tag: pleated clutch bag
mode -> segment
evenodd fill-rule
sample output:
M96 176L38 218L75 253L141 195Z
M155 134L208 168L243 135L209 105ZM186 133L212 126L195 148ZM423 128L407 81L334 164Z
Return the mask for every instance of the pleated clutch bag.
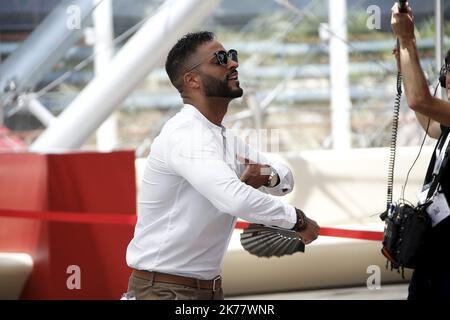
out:
M270 227L258 224L250 224L248 228L241 233L240 238L241 243L244 249L250 253L259 257L270 257L274 256L279 257L286 255L291 255L297 252L304 252L305 246L296 232L284 229L274 227Z

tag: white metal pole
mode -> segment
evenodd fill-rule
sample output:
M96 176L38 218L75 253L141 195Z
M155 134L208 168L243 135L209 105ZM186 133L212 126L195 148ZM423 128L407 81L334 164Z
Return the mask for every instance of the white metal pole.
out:
M444 15L442 3L442 0L435 0L435 28L436 32L435 37L435 51L436 67L439 71L443 63L443 27ZM445 88L440 88L442 89L437 91L437 97L442 98L445 94Z
M141 28L124 46L115 56L108 69L100 75L95 77L59 117L35 142L29 149L40 152L62 152L79 148L83 143L95 130L115 109L136 87L167 53L176 41L181 36L194 25L198 23L218 4L219 0L206 1L202 0L175 0L165 2L157 13L149 20Z
M334 149L346 149L351 148L350 119L350 113L351 105L349 89L348 52L347 44L343 41L347 39L347 15L346 0L328 0L329 10L329 16L330 30L334 33L330 34L329 50L330 68L331 110L332 140Z
M94 64L95 74L99 75L107 69L113 57L113 16L111 0L94 0L94 5L98 5L93 13L94 39L94 45L95 57ZM97 130L96 135L97 149L100 151L112 151L117 145L117 115L114 111L103 123Z
M57 118L44 107L36 98L27 99L26 97L26 101L23 101L27 106L30 112L36 116L44 125L48 127L51 123L53 121Z

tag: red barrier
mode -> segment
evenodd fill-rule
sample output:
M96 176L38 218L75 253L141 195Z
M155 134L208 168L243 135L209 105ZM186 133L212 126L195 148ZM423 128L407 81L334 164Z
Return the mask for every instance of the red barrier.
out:
M82 213L54 211L50 212L27 211L9 210L0 209L0 217L23 218L40 220L41 221L47 221L71 223L98 224L108 224L131 225L135 226L137 218L134 214L127 215L113 214L101 214L89 213L89 215Z
M92 214L87 215L80 213L54 212L17 211L13 210L0 210L0 217L10 217L34 219L48 221L56 221L70 223L106 224L136 225L136 216L132 215L96 214L90 213ZM383 232L375 231L354 230L326 227L320 227L320 236L340 237L367 240L381 241L383 238ZM246 229L249 224L248 222L238 221L235 227L238 229Z
M21 211L51 212L51 219L42 220L11 217L0 217L0 252L23 252L31 255L34 262L33 272L24 290L22 298L29 299L118 299L126 289L130 272L125 260L126 247L131 239L135 228L130 224L87 224L77 220L72 223L63 223L64 217L71 217L73 211L79 216L89 217L93 212L99 220L112 214L118 217L135 219L135 215L129 214L136 212L136 200L134 160L134 152L128 151L108 153L76 153L57 155L48 155L24 153L0 154L0 207ZM80 291L67 289L67 268L70 264L80 266L82 283Z
M353 230L325 227L320 227L320 235L323 236L338 237L358 239L365 240L370 240L379 241L383 240L383 232L375 231ZM238 221L235 228L244 229L248 227L248 223ZM1 216L1 211L0 214Z

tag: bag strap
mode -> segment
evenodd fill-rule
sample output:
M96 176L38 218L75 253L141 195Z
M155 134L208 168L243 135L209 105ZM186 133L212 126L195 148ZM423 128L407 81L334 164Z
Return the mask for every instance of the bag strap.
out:
M449 142L445 150L441 150L441 152L445 152L444 157L440 166L439 170L437 174L432 173L432 181L429 190L427 194L427 197L425 202L428 202L434 194L438 187L445 168L449 160L449 156L450 144ZM447 131L447 135L446 135L444 140L450 139L450 135ZM442 146L445 145L445 140L442 145ZM434 160L437 161L438 159Z

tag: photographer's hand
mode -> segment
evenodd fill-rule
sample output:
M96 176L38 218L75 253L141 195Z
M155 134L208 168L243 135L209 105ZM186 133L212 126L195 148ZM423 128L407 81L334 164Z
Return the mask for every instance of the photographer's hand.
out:
M391 10L392 14L391 19L391 26L394 33L400 41L406 41L411 40L415 38L414 33L414 22L412 10L408 4L406 14L399 11L399 7L398 3L395 3Z

